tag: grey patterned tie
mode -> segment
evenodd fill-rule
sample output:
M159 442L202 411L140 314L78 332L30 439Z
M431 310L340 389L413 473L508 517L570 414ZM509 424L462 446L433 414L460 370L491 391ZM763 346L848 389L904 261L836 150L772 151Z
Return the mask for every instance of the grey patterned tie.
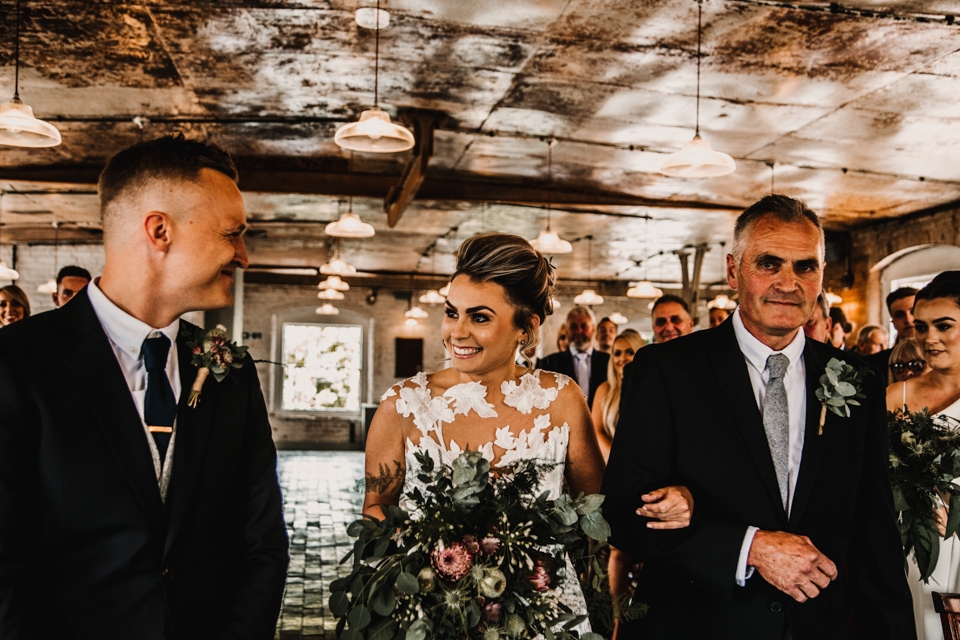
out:
M769 379L767 383L763 406L763 423L778 482L783 505L787 509L789 462L789 413L786 390L783 379L789 365L789 358L782 354L773 354L767 358L766 368L769 372Z

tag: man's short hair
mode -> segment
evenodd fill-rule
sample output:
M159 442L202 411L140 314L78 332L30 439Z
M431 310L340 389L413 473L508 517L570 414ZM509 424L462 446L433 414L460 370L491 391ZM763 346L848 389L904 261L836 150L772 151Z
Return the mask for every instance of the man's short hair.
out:
M846 317L844 311L839 307L830 307L829 314L834 326L838 325L842 327L844 333L848 334L852 332L853 328L851 324Z
M911 287L902 287L888 294L886 298L886 304L889 312L890 312L892 304L897 301L914 296L918 293L918 289Z
M618 323L616 323L609 317L606 316L602 318L597 322L597 326L598 326L606 322L613 323L616 327Z
M668 303L674 303L679 304L690 316L690 308L688 302L682 297L672 294L665 294L656 300L653 305L651 312L655 311L658 306Z
M60 269L56 278L56 283L59 287L65 277L77 277L86 279L88 281L92 280L91 274L84 268L73 265L69 265Z
M821 292L818 297L816 302L820 309L822 313L824 320L831 318L830 311L830 306L828 301L827 301L825 293Z
M229 154L217 145L203 141L187 139L180 133L139 143L116 154L107 163L98 179L98 191L100 203L101 221L106 225L110 205L123 196L143 190L149 183L159 180L167 180L197 182L202 169L212 169L225 175L236 183L238 179L237 170Z
M783 223L789 224L807 221L814 225L820 236L820 249L822 258L825 244L823 228L817 216L802 200L779 194L772 194L766 196L746 209L737 219L734 234L734 241L732 253L735 263L738 267L745 251L747 237L753 226L761 219L769 215Z
M594 326L597 325L595 313L593 311L589 306L575 306L568 311L566 318L569 323L570 318L576 315L576 316L585 315L589 317Z

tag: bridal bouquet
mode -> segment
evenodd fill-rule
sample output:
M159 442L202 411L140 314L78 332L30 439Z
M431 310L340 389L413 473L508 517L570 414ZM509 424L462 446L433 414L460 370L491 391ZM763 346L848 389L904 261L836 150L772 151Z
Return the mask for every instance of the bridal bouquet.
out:
M558 598L562 581L578 579L576 575L565 575L567 551L581 546L585 537L605 542L610 530L599 509L603 495L562 496L550 500L547 493L536 494L542 474L553 466L529 459L491 473L490 463L478 452L466 451L450 465L436 465L429 455L418 453L420 487L405 496L416 518L397 506L386 507L384 521L368 517L351 523L347 532L358 540L342 562L354 557L352 574L331 583L330 610L339 620L336 631L340 640L459 640L467 638L481 640L542 636L559 639L577 637L571 630L586 618L572 613ZM584 634L582 640L602 640L598 634Z
M951 487L952 482L960 476L960 430L956 421L941 415L931 415L927 409L912 413L899 410L888 413L890 469L895 508L898 512L898 524L905 555L912 550L923 581L927 582L937 564L940 547L940 537L937 526L935 509L946 503L949 512L945 537L949 538L960 529L960 487Z

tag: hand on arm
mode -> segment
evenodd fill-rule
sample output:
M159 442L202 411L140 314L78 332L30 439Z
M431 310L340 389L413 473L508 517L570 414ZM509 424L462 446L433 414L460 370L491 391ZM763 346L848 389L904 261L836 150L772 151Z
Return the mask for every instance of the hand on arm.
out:
M693 512L694 498L686 486L668 486L650 492L641 496L645 504L636 510L637 515L653 519L647 523L647 527L653 529L679 529L689 526Z
M761 531L755 533L747 561L768 583L800 602L804 602L819 595L820 591L837 577L837 569L834 563L817 549L807 537L778 531Z

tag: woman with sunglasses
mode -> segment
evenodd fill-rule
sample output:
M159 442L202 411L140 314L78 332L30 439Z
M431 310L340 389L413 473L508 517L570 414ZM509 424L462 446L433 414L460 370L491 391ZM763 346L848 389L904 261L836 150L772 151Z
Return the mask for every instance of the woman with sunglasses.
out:
M899 373L912 369L910 363L925 359L930 371L891 385L887 387L887 408L891 411L899 409L917 411L926 408L932 413L960 421L960 271L947 271L938 275L916 295L914 308L916 341L922 350L922 359L911 356L897 358L891 353L891 363L907 365ZM942 541L936 566L928 584L921 582L916 563L908 559L908 581L913 597L915 617L918 629L918 640L943 637L940 618L933 608L932 591L955 592L960 588L960 542L955 535ZM937 512L938 528L943 536L948 511L942 507ZM913 364L913 368L919 368L920 364Z
M923 350L919 343L913 338L908 338L898 342L891 351L889 362L888 384L893 384L897 382L902 382L931 371L924 358Z

